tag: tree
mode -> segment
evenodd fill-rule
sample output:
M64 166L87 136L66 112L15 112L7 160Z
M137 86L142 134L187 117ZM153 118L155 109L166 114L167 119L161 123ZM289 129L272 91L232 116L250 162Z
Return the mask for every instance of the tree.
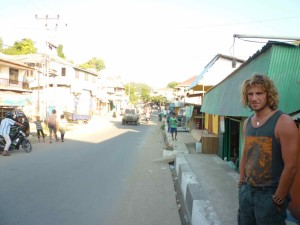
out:
M34 45L34 43L31 39L27 39L25 38L20 41L16 41L13 46L2 50L2 53L10 55L15 55L30 54L38 52Z
M63 52L63 45L59 44L57 50L57 55L60 57L64 59L66 58Z
M128 95L130 88L130 95L129 95L131 103L135 104L137 101L141 100L145 103L146 103L150 101L150 97L151 87L148 86L148 85L140 83L136 83L132 82L130 83L125 85L125 93Z
M177 82L170 82L167 86L168 88L172 88L172 89L176 87L179 83Z
M160 105L165 105L168 101L166 97L161 95L157 96L154 96L150 98L151 102L157 105L162 106Z
M126 84L125 86L124 84L125 90L125 92L128 96L129 94L129 100L132 104L136 104L138 102L139 98L136 94L135 96L136 89L135 86L130 84Z
M144 103L146 103L150 101L150 89L145 86L144 85L141 89L141 98Z
M92 68L96 70L98 73L101 70L105 69L105 64L103 60L102 59L98 59L95 57L94 57L87 62L80 65L81 68L86 69Z

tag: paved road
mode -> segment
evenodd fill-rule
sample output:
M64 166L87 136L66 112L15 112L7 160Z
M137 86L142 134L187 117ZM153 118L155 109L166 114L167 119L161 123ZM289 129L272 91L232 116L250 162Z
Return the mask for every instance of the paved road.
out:
M180 221L176 206L172 179L167 164L152 162L162 154L162 142L159 125L152 123L148 125L142 124L138 126L122 126L120 121L104 124L98 121L66 134L66 143L40 143L34 144L32 153L15 152L9 157L0 157L0 225L111 225L123 224L138 225L157 224L164 225L179 225Z

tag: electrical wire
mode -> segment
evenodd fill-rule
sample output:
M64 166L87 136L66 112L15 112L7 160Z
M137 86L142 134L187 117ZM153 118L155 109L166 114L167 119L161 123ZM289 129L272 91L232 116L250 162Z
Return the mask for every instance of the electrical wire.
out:
M256 23L261 23L277 21L284 20L295 19L300 18L299 16L293 16L295 17L290 17L278 18L272 19L260 20L254 21L242 22L236 23L220 24L210 24L201 26L189 27L191 28L195 28L212 27L216 27L229 26L240 25Z

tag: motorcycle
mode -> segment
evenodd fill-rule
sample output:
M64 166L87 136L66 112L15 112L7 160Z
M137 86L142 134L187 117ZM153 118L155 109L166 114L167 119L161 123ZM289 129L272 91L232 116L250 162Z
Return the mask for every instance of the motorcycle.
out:
M26 135L22 130L21 128L17 126L18 127L12 127L10 132L11 144L8 151L19 150L19 146L22 146L23 150L28 153L32 151L32 146L29 140ZM3 136L0 135L0 149L4 149L6 142Z

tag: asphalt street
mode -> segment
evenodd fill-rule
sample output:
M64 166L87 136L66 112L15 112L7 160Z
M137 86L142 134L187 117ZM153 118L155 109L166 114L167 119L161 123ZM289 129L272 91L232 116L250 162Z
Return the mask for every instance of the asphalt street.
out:
M167 163L154 161L162 155L163 141L160 126L155 121L137 126L133 125L121 126L121 120L115 119L110 121L99 119L87 125L78 126L75 130L66 133L66 141L62 143L34 143L32 153L14 152L8 157L0 157L0 192L0 225L103 225L126 225L146 225L150 224L171 225L181 225L177 207L172 177Z

